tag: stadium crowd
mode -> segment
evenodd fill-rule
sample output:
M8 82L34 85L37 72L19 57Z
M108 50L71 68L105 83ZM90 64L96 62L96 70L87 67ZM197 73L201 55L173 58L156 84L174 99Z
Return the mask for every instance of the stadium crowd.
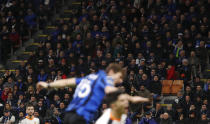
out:
M30 38L37 30L38 29L42 29L46 26L47 22L51 17L54 11L53 11L56 7L54 1L55 0L30 0L32 1L26 0L1 0L0 3L0 36L1 40L0 45L0 64L4 64L6 59L8 59L8 55L13 52L18 48L20 48L22 44ZM60 5L59 3L57 6ZM13 49L13 51L10 50Z
M41 42L38 50L32 54L26 63L23 60L13 74L8 69L0 79L1 96L0 101L1 105L0 110L1 115L0 122L5 122L9 120L14 120L17 124L25 115L25 107L29 102L35 106L35 116L39 118L42 123L61 124L63 120L65 109L71 100L74 92L74 88L65 87L67 88L57 90L53 89L47 90L36 88L36 83L40 81L53 82L51 81L77 76L82 77L90 73L94 73L101 69L105 69L108 64L112 62L118 63L123 67L127 67L127 77L120 87L126 92L131 95L137 95L145 97L153 96L153 103L131 105L128 114L127 123L139 121L139 124L184 124L188 123L195 124L208 124L210 117L210 78L205 83L200 80L203 72L206 68L208 59L208 49L210 42L210 31L209 22L210 0L132 0L87 0L81 2L81 7L79 12L71 16L69 21L60 20L56 23L56 29L46 40ZM15 44L20 40L19 37L24 37L32 27L37 24L33 21L36 16L47 16L42 3L33 4L29 1L19 0L12 0L9 7L6 6L1 9L1 42L3 47L7 47L8 40ZM182 92L178 92L177 97L172 106L162 107L160 103L162 97L161 90L162 89L161 80L172 80L180 79L184 81L184 87ZM98 112L98 117L108 105L103 103L101 108ZM34 15L35 10L39 12ZM33 7L38 4L37 7ZM41 10L35 9L40 8Z

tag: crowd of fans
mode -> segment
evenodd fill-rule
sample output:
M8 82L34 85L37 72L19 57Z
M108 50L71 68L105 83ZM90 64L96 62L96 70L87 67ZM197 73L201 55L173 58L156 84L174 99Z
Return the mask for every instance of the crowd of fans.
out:
M140 120L139 124L171 124L174 122L177 124L184 124L188 123L197 124L207 124L210 118L210 78L204 82L200 80L203 72L206 68L208 59L208 44L210 44L209 18L210 0L134 0L87 0L81 2L81 7L79 12L72 15L68 21L61 19L56 23L56 29L46 40L41 42L38 50L30 56L26 64L23 60L13 74L8 69L0 79L1 95L1 116L0 121L7 119L15 119L16 123L24 117L26 104L30 103L34 105L36 109L35 116L39 117L42 123L50 121L54 124L57 123L61 124L63 120L65 108L72 99L74 88L65 88L58 90L53 89L47 90L36 88L37 81L45 81L49 82L70 77L81 77L87 74L96 72L100 69L105 69L108 64L112 62L118 63L123 67L127 67L127 77L121 86L128 94L146 97L154 96L153 104L147 104L131 105L129 111L128 118L134 122ZM16 31L13 25L18 26L22 26L26 25L30 27L36 24L27 22L28 19L33 20L32 16L29 12L35 12L32 8L32 3L20 0L20 8L13 9L5 12L1 11L1 24L7 23L11 25L3 25L1 34L8 34L9 30L21 33L24 35L26 28L17 27L20 31ZM160 103L162 94L161 93L162 86L160 80L178 80L184 80L184 87L182 92L178 92L177 97L172 106L162 107ZM98 115L108 106L104 103L98 113ZM28 8L28 17L23 15ZM2 40L8 40L5 35ZM40 8L44 8L41 3ZM1 43L10 43L5 41ZM11 2L12 5L17 3Z
M21 47L21 44L29 39L34 33L37 29L42 29L44 28L46 24L48 19L52 16L54 8L55 8L54 4L54 0L1 0L0 3L0 64L4 64L5 60L9 59L8 58L7 56L18 48ZM15 50L11 51L11 48Z

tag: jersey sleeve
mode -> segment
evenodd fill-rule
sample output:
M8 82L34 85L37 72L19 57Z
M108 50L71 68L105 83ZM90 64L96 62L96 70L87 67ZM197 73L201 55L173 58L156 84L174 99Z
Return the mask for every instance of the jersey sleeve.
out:
M76 85L78 85L81 81L83 78L76 78Z

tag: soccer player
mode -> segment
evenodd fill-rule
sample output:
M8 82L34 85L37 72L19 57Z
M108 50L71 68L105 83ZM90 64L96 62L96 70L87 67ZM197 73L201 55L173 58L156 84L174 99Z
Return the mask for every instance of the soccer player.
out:
M109 103L109 107L111 108L106 109L102 115L96 122L95 124L126 124L126 120L129 106L129 102L135 103L142 102L146 102L148 101L144 98L136 96L129 96L129 95L124 93L120 91L117 91L112 93L107 94L106 98L104 99Z
M101 104L102 101L106 93L114 92L118 90L118 88L114 87L117 84L121 83L126 72L126 71L117 64L115 64L111 63L106 69L106 71L101 70L97 73L88 75L82 78L73 78L58 80L52 83L40 82L36 85L45 88L59 88L69 86L73 86L77 85L73 98L73 99L66 109L67 113L65 114L64 121L65 124L82 124L89 123L94 119L94 115L97 110Z
M40 124L40 122L38 118L34 117L34 106L29 104L29 105L26 106L26 110L27 116L26 115L25 119L24 119L19 123L22 124Z

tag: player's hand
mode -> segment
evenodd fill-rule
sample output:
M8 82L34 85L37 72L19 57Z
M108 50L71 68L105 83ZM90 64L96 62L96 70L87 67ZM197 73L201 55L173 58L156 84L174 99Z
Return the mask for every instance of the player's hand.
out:
M37 85L37 87L46 88L48 88L48 83L44 82L40 81L42 82L38 82Z

